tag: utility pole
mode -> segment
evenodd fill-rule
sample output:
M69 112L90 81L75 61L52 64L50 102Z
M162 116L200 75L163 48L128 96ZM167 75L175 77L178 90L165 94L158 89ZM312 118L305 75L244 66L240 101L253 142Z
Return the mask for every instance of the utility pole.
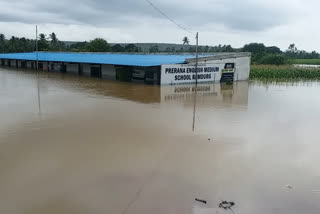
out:
M39 78L39 72L38 72L37 73L37 84L38 100L38 110L39 118L41 121L41 100L40 93ZM38 28L36 24L36 70L38 71L38 65L39 58L38 53Z
M36 69L38 72L38 59L39 61L38 54L38 28L36 24Z
M196 86L197 88L198 80L198 31L196 34L196 66L195 64L196 72Z
M194 91L194 102L193 117L192 129L193 133L195 130L195 126L196 112L196 104L197 92L198 76L198 33L197 31L196 38L196 62L195 66L196 72L195 71L196 77L196 83Z

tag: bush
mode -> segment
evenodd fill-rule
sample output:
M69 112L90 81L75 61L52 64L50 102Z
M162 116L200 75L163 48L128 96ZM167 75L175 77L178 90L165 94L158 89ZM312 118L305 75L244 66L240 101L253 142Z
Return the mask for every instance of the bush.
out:
M110 47L106 40L105 40L101 38L97 38L93 40L86 44L86 49L90 52L106 52L110 51Z
M251 59L251 63L254 64L260 64L261 59L264 57L265 57L265 53L261 52L262 53L252 53Z
M267 65L265 64L274 65L283 65L287 63L287 61L284 55L280 54L269 54L261 58L258 62L258 64L262 64Z

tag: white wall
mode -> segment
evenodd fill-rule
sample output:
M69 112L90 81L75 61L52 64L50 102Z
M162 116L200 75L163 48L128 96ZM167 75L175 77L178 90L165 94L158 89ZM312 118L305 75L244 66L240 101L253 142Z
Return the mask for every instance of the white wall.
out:
M248 55L247 57L241 57L233 58L218 60L210 60L205 62L207 63L211 63L216 64L221 63L225 64L226 63L235 63L235 68L234 79L235 81L242 80L249 80L250 68L251 59ZM202 62L200 61L199 61L200 63Z
M210 78L198 79L198 82L219 82L221 78L221 71L224 67L226 63L235 63L234 76L234 81L244 81L249 80L250 69L251 57L249 56L237 56L229 58L221 59L212 59L208 58L204 59L199 58L199 68L204 67L219 67L219 72L212 72ZM194 67L194 62L188 64L162 65L161 68L161 85L173 84L186 83L191 83L196 81L190 77L182 80L178 79L176 81L175 77L176 75L181 76L186 76L184 77L191 76L187 73L181 74L177 74L165 73L165 68L183 68Z
M224 69L225 65L224 63L202 63L200 62L198 66L198 72L196 72L195 67L193 64L176 64L162 65L161 68L161 85L179 84L192 83L196 82L196 79L200 84L200 82L204 83L205 82L216 82L220 81L221 77L220 72Z

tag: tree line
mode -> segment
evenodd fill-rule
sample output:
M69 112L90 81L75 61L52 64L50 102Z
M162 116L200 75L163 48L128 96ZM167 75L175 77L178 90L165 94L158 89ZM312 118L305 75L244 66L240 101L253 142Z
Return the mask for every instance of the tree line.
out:
M0 52L5 53L13 53L28 52L32 52L36 50L36 41L33 39L28 39L24 37L21 37L21 38L13 36L8 39L5 38L4 34L0 34ZM66 47L64 42L59 41L55 33L54 32L48 35L48 37L44 34L43 33L39 34L38 39L38 50L41 51L63 51L67 48Z
M293 59L318 59L320 58L320 54L319 53L315 51L309 52L302 50L298 50L298 49L294 43L289 45L289 47L284 52L280 50L281 49L275 46L267 47L262 43L252 43L250 44L246 44L241 50L245 52L251 52L252 54L252 63L255 64L275 64L277 65L284 64L288 63L288 60Z
M56 33L53 32L47 36L46 34L40 33L38 37L38 51L58 51L81 52L142 52L141 48L140 48L133 44L129 44L124 46L124 47L118 44L112 46L105 40L101 38L97 38L88 42L87 41L83 42L78 42L70 45L66 45L66 42L60 41L57 37ZM13 36L9 38L5 38L4 34L0 33L0 53L16 53L31 52L36 51L36 39L28 39L22 36L21 38Z
M130 44L122 45L119 44L111 45L105 40L101 38L97 38L88 42L88 41L72 43L71 45L66 45L66 43L61 41L57 38L57 36L54 32L48 35L48 36L42 33L38 35L38 51L59 51L82 52L141 52L158 53L162 52L175 53L194 53L196 50L195 46L189 45L189 41L187 37L184 38L188 41L184 41L183 47L167 47L166 49L162 49L157 45L152 45L148 50L144 50L140 47L138 47L134 44ZM36 50L36 41L33 39L26 39L25 37L21 37L21 38L13 36L7 39L5 38L4 34L0 34L0 52L3 53L31 52ZM239 50L235 49L230 45L219 45L214 47L204 46L199 46L198 51L203 53L216 52L234 52Z
M55 32L48 35L42 34L44 33L39 34L38 41L38 51L58 51L81 52L140 52L159 53L163 52L172 53L194 53L196 50L195 46L190 45L188 37L184 37L182 41L182 47L167 47L166 49L162 49L157 45L152 45L147 51L142 49L133 44L120 45L120 44L111 45L105 40L101 38L97 38L90 41L78 42L67 45L67 43L59 40ZM234 48L230 45L204 46L199 46L197 50L201 53L234 52L252 52L252 64L285 64L288 59L316 59L320 58L320 54L316 51L308 52L298 49L295 44L290 44L287 50L283 52L277 46L266 46L262 43L251 43L246 45L242 48ZM34 39L28 39L22 36L21 38L13 36L7 39L4 35L0 33L0 53L11 53L32 52L36 50L36 43Z

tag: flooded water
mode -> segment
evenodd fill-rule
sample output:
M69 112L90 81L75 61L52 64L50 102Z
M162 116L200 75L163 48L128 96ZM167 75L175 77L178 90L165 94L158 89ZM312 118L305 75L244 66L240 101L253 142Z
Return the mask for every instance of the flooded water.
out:
M168 86L164 87L104 81L97 79L50 73L37 74L30 71L19 71L0 68L0 213L13 214L106 214L157 214L196 213L195 208L201 206L205 209L216 208L223 199L237 203L232 209L238 214L299 214L303 213L318 214L320 210L320 158L319 154L320 84L316 82L270 84L255 82L239 82L230 87L217 84L200 85L195 98L194 85ZM206 206L195 202L195 198L207 200Z
M295 67L308 68L319 68L320 66L320 65L316 65L302 64L294 64Z

